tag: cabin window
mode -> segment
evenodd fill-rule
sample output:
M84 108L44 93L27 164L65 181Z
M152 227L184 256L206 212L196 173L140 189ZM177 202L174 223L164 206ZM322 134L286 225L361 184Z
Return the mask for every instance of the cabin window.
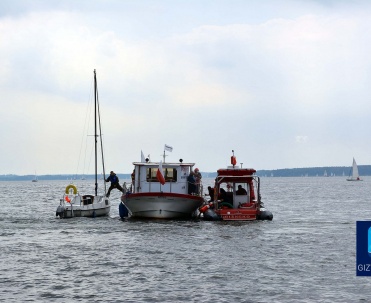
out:
M157 169L159 168L147 168L147 171L146 176L147 182L158 182L156 175L157 173Z
M165 174L164 174L166 182L176 182L177 180L177 170L174 168L166 168L165 170Z
M163 173L166 182L177 182L177 172L176 168L163 168ZM157 178L157 172L158 168L156 167L154 168L147 168L146 175L146 181L149 182L159 182Z

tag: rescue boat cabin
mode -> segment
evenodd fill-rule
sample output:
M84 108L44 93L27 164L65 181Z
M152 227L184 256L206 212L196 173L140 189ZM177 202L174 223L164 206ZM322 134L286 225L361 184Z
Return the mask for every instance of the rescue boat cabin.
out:
M134 168L132 175L132 180L131 193L143 193L160 192L184 194L188 194L188 187L189 185L187 179L190 174L195 163L183 163L180 159L180 163L162 163L162 173L165 180L165 184L161 184L157 176L160 162L133 162ZM198 192L197 195L201 195L202 191L201 185L197 187Z
M214 204L216 209L221 208L241 208L254 206L254 204L258 204L260 197L260 178L255 175L256 170L251 168L239 168L235 166L231 166L225 169L219 169L217 172L217 176L215 181L214 194Z

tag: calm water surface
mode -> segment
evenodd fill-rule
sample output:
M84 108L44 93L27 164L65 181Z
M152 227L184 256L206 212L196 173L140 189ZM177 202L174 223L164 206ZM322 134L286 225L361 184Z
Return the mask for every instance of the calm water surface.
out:
M371 220L371 203L370 198L371 178L367 178L362 182L347 182L344 177L280 178L262 178L262 198L267 208L273 212L275 218L270 222L225 222L121 220L118 213L119 197L118 191L111 193L113 206L109 218L77 218L62 220L55 218L55 211L67 183L62 181L16 182L0 182L0 252L0 301L5 302L347 302L371 302L371 277L357 277L355 272L356 242L355 237L357 220ZM80 190L92 186L88 180L75 182ZM212 181L205 180L206 186Z

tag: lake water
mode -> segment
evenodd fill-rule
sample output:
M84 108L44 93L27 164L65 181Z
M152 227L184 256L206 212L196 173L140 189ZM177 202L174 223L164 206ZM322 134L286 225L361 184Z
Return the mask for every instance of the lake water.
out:
M111 195L113 205L109 218L76 218L64 220L55 218L55 211L67 183L62 181L16 182L0 182L1 195L0 220L0 301L5 302L275 302L371 302L371 277L356 277L356 220L371 220L370 177L361 182L347 182L344 177L280 178L261 178L261 190L263 202L274 215L273 221L239 222L165 221L121 220L118 212L119 192L114 190ZM88 186L93 187L88 180L75 182L81 191ZM205 188L213 181L205 179Z

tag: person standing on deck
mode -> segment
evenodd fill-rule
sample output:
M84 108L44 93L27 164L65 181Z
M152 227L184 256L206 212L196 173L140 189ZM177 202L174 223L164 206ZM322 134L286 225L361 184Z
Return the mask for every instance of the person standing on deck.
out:
M111 182L111 186L109 188L106 196L109 197L112 189L116 188L122 192L123 192L123 188L121 187L119 183L119 179L116 174L112 171L111 170L109 177L104 181L107 182Z
M195 183L196 181L194 176L194 172L192 170L187 178L188 188L188 194L190 194L190 195L195 193L196 189L196 185Z
M194 175L195 179L196 187L197 194L201 193L200 192L200 186L202 177L201 173L200 173L198 168L197 167L194 171Z

